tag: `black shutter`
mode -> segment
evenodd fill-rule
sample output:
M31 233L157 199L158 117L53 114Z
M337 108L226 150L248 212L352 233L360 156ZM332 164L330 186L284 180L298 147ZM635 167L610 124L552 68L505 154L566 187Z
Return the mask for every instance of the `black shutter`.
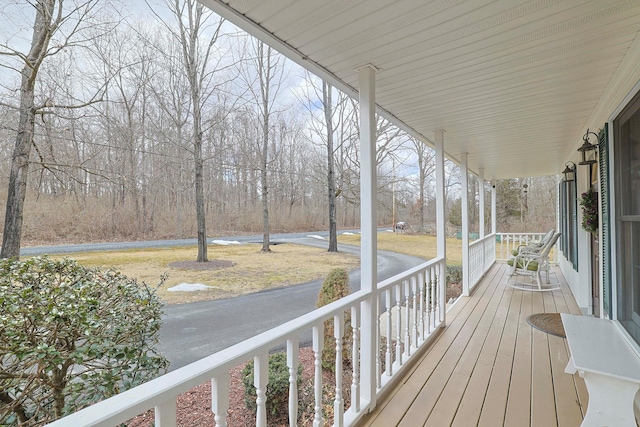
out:
M571 261L573 265L574 270L578 272L578 218L577 209L578 205L577 200L577 181L573 181L569 183L570 187L569 203L571 203L570 233L571 235Z
M567 258L567 241L568 237L567 226L567 211L566 207L567 203L566 186L566 182L562 181L559 185L559 193L560 215L560 230L561 234L559 243L560 249Z
M611 260L610 251L611 239L610 232L609 191L609 174L608 131L608 124L606 124L599 136L599 163L600 193L602 210L601 212L600 227L602 234L602 251L601 256L603 268L602 273L602 281L603 287L602 291L603 309L607 316L611 316L610 306L611 296Z

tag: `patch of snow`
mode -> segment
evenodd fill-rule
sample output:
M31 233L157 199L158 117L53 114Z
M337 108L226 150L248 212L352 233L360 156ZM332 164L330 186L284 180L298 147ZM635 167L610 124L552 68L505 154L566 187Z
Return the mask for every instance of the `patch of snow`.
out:
M321 240L327 240L323 237L318 235L309 235L306 237L313 238Z
M355 235L354 233L350 232L346 232L342 233L342 235Z
M388 232L393 232L393 230L385 230Z
M224 245L238 245L242 243L238 241L236 241L218 240L213 240L212 239L211 244Z
M197 283L193 284L187 283L182 283L167 289L167 291L174 292L188 292L204 290L215 288L215 287L203 284Z

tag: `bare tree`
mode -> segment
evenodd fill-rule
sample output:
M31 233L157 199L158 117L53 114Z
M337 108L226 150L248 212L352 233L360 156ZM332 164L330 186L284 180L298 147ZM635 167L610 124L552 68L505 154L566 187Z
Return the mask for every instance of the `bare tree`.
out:
M269 237L270 233L268 168L271 162L269 151L271 127L271 118L277 111L277 97L287 76L284 65L284 58L269 46L260 40L254 39L251 42L251 57L249 61L252 67L246 67L241 71L252 99L256 106L260 123L260 140L257 144L260 155L259 162L262 210L263 234L262 252L269 252ZM273 156L277 155L276 150L272 150Z
M36 104L36 87L38 80L38 72L46 59L76 45L82 44L81 35L87 22L95 11L98 0L88 0L78 3L73 3L69 11L65 6L64 0L37 0L30 4L35 10L35 15L29 51L25 54L6 43L0 44L0 56L9 57L22 65L19 72L21 79L19 91L20 95L19 105L8 105L19 111L19 119L12 157L4 225L3 241L0 257L4 258L19 257L22 233L23 216L29 168L29 159L34 139L35 117L55 105L55 100L45 98ZM62 35L55 43L51 43L56 35ZM2 64L7 68L13 67Z
M208 262L207 251L206 214L204 193L203 124L203 106L212 92L211 82L215 68L211 70L211 63L214 58L214 47L218 39L223 22L221 18L215 22L211 23L214 17L203 5L195 0L167 0L167 5L177 21L177 31L166 25L179 41L182 49L182 60L190 90L191 103L194 173L198 249L197 262ZM202 43L204 39L208 40Z
M425 233L425 196L428 177L434 174L435 168L435 152L424 143L416 139L411 138L417 157L419 173L418 182L418 190L419 216L420 232Z

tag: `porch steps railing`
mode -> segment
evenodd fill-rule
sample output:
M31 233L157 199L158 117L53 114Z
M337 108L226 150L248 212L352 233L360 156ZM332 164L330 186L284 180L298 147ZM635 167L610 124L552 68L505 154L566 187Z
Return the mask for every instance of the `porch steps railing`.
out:
M290 425L296 425L298 409L297 375L299 336L311 330L314 359L314 378L313 382L315 401L314 427L327 423L323 418L322 353L325 321L334 321L336 361L336 381L333 426L352 426L371 406L372 395L362 388L367 384L373 384L373 398L383 392L393 379L398 377L419 348L427 344L437 328L444 325L445 259L437 258L380 283L374 292L359 291L347 297L311 312L280 326L132 389L70 415L49 425L53 427L74 426L116 426L150 409L155 408L155 427L176 427L176 401L178 395L207 381L211 381L212 389L211 409L218 427L227 427L227 412L229 408L229 369L254 359L257 414L255 426L265 427L267 423L266 392L268 385L269 351L285 343L290 379L288 408ZM352 336L350 341L352 374L349 406L345 409L345 392L342 388L342 368L343 340L346 328L351 328ZM379 320L374 326L361 317L364 306L373 307L376 319L384 319L384 324ZM363 349L363 336L371 332L377 348L373 355ZM366 372L376 372L375 379L366 378ZM345 313L350 313L350 324L345 324Z

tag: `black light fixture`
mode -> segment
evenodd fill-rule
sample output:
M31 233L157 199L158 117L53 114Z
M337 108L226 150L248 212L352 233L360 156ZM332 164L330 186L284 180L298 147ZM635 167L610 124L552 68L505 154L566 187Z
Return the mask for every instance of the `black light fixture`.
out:
M582 156L582 160L578 165L589 165L597 163L596 154L597 144L591 144L589 141L589 136L593 134L596 138L596 141L598 141L598 135L593 132L590 132L588 128L587 131L583 137L583 144L578 150Z
M563 173L565 182L571 182L575 181L575 177L576 167L575 163L571 162L567 162L566 164L565 162L565 168L562 173Z

